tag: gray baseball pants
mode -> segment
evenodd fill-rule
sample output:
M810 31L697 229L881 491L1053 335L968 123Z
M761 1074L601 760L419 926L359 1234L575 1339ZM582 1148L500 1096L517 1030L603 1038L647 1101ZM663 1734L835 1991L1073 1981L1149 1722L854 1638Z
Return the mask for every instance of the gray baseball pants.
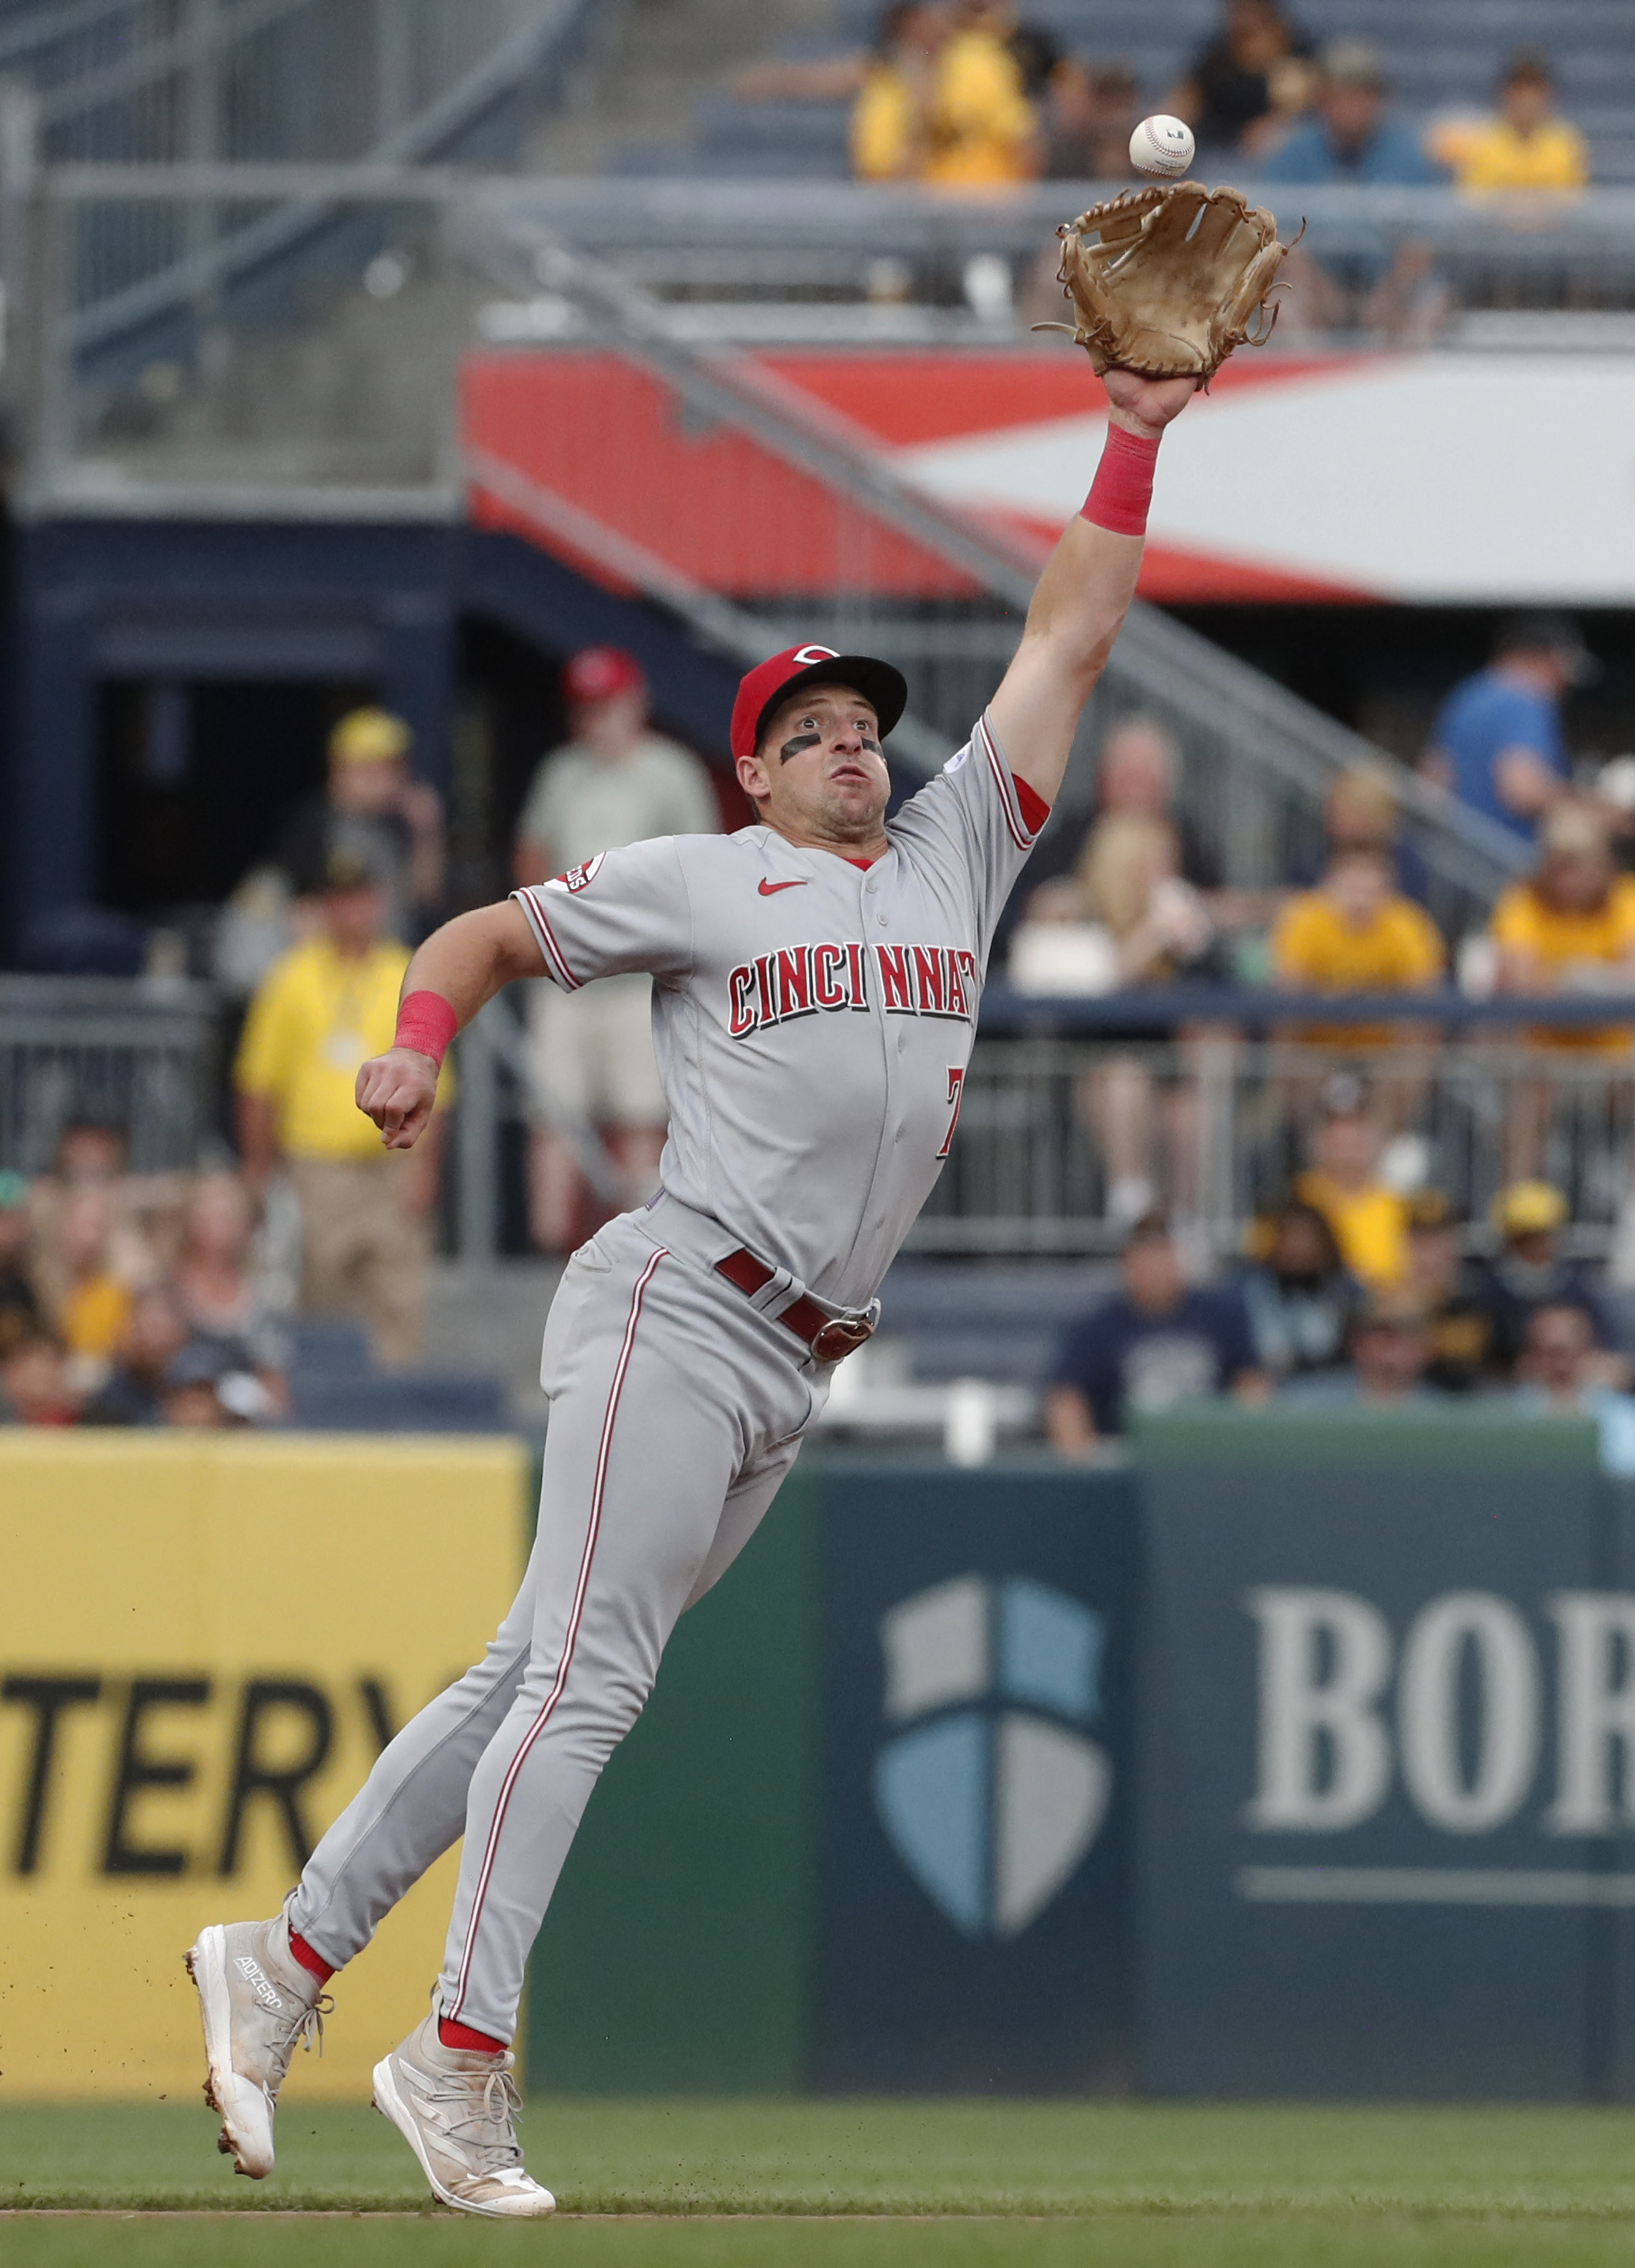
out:
M614 1221L571 1259L549 1314L541 1375L551 1402L536 1542L518 1597L482 1661L426 1706L386 1748L363 1787L313 1852L289 1908L291 1926L337 1969L366 1945L381 1918L431 1864L463 1833L462 1863L440 1984L440 2014L504 2042L513 2038L527 1957L587 1800L609 1755L642 1711L675 1620L717 1581L751 1536L793 1462L802 1432L826 1396L828 1377L792 1334L762 1315L702 1261L666 1249L643 1214Z

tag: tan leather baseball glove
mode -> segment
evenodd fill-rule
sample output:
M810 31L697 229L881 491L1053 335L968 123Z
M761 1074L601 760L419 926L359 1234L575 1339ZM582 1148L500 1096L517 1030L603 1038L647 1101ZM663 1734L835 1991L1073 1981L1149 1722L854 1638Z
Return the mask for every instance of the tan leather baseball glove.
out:
M1276 221L1267 210L1250 206L1237 190L1184 181L1150 186L1101 203L1057 230L1064 244L1059 275L1076 315L1076 323L1036 327L1068 330L1088 352L1099 374L1115 364L1151 378L1191 375L1206 381L1238 344L1266 342L1278 312L1266 305L1287 247L1277 241Z

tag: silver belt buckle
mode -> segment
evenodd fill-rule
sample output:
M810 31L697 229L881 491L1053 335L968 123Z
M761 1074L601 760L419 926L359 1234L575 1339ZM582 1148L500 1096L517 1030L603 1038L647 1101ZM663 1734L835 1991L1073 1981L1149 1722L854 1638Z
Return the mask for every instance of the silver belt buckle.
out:
M864 1317L831 1319L818 1332L811 1342L811 1351L814 1359L821 1364L836 1363L873 1336L875 1326L873 1322Z

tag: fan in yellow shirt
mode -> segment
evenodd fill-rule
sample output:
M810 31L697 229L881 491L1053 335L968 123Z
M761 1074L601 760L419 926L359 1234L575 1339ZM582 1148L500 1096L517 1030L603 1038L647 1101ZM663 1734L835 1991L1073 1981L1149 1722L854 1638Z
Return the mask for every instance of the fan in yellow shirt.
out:
M1276 982L1285 989L1337 993L1419 990L1436 983L1446 960L1440 933L1424 909L1396 891L1390 861L1378 851L1359 848L1342 851L1332 859L1318 888L1297 895L1286 905L1275 928L1272 943ZM1308 1043L1339 1048L1372 1048L1390 1046L1394 1035L1389 1026L1337 1026L1303 1027L1298 1035Z
M1604 827L1596 814L1581 806L1563 803L1552 813L1542 829L1539 867L1531 879L1504 892L1495 909L1491 932L1499 948L1499 985L1506 992L1536 995L1589 991L1635 993L1635 877L1617 873ZM1620 1054L1629 1051L1631 1028L1615 1026L1568 1031L1536 1028L1527 1035L1534 1045L1558 1049Z
M878 58L865 77L853 110L851 141L854 170L864 180L915 179L934 187L976 190L1006 187L1031 178L1035 169L1036 114L1025 95L1020 69L1006 41L1007 11L981 0L969 0L948 33L938 11L910 4L889 13Z
M1329 1223L1345 1265L1357 1278L1370 1287L1402 1284L1409 1265L1406 1201L1374 1176L1380 1148L1379 1130L1364 1109L1348 1101L1329 1110L1313 1136L1313 1165L1293 1182L1295 1197L1321 1212ZM1355 1085L1355 1081L1336 1079L1335 1086Z
M1499 88L1498 114L1465 134L1452 158L1459 188L1472 195L1531 192L1558 195L1580 191L1589 179L1587 146L1580 131L1554 113L1555 92L1546 60L1541 52L1524 48L1513 56Z
M250 1187L262 1186L280 1158L288 1165L302 1214L302 1307L306 1313L352 1314L370 1324L380 1359L401 1365L418 1352L431 1249L427 1216L436 1189L438 1141L405 1152L387 1152L373 1124L357 1108L354 1086L362 1064L392 1046L408 948L381 934L387 904L379 877L349 852L331 853L322 899L323 928L276 961L253 1001L235 1066L240 1151Z

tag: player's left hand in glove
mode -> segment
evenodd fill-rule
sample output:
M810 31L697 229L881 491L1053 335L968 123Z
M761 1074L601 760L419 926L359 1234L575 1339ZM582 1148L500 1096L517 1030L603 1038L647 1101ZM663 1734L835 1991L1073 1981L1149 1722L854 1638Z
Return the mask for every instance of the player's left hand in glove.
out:
M1098 204L1058 231L1064 245L1059 276L1076 316L1073 324L1036 326L1067 330L1088 351L1099 375L1116 365L1151 379L1189 377L1205 384L1238 344L1264 344L1276 318L1267 303L1288 248L1277 240L1275 218L1232 188L1206 189L1194 181L1148 187Z
M394 1047L364 1064L357 1076L356 1105L379 1126L387 1149L410 1149L429 1123L437 1098L438 1070L432 1058L411 1049Z

